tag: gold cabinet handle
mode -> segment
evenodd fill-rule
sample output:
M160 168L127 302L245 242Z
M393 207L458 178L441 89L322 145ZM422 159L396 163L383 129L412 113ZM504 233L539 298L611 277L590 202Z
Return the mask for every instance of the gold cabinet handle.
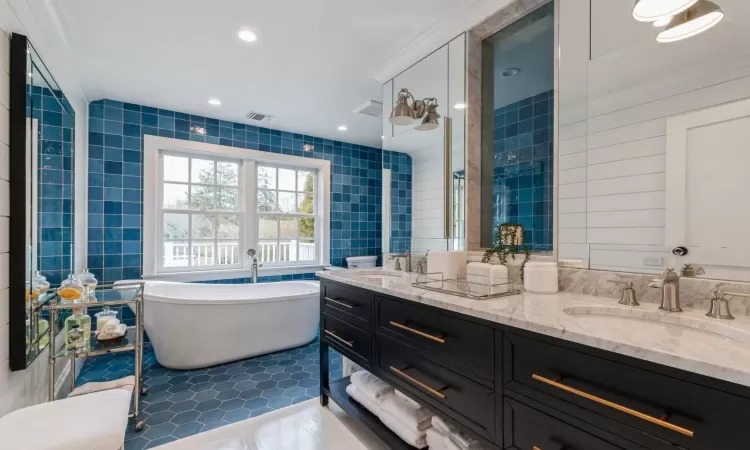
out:
M533 446L532 450L540 450L542 449L536 446Z
M335 300L329 297L325 297L325 300L350 309L353 309L354 306L345 303L337 300Z
M431 335L399 323L390 320L390 325L401 329L418 335L434 341L443 344L445 343L445 340L436 336Z
M445 399L446 397L445 395L425 384L408 375L402 371L390 365L391 370L404 379L417 386L423 389L437 397L441 399Z
M565 391L619 411L663 427L692 438L695 435L693 431L670 423L663 420L640 412L590 394L560 383L557 381L534 374L531 377L536 380Z
M354 341L347 341L340 337L336 335L336 333L332 331L326 330L324 330L325 333L330 336L337 341L349 347L353 347Z

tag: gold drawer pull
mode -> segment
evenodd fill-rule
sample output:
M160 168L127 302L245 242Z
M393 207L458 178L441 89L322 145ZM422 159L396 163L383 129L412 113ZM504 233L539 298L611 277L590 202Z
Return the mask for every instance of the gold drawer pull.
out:
M390 325L410 332L426 338L442 344L445 343L445 340L439 337L431 335L407 326L396 322L390 321Z
M447 397L438 391L419 381L400 370L390 365L390 369L398 375L408 381L414 384L432 394L441 399L445 399Z
M335 334L335 332L327 330L324 330L325 333L333 338L337 341L349 347L353 347L354 341L347 341L340 337Z
M539 447L535 446L533 446L532 450L541 450Z
M335 300L329 297L325 297L325 300L350 309L353 309L354 306L337 300Z
M608 407L641 419L682 434L691 438L694 436L694 432L688 429L672 424L661 419L640 412L612 402L582 391L565 385L554 380L534 374L531 377L536 380L579 396Z

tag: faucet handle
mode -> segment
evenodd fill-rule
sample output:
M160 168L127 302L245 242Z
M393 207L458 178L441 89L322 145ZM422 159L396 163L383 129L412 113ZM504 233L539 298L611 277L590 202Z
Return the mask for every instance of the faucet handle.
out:
M729 296L750 297L750 294L729 292L725 292L718 289L712 292L714 296L711 300L710 310L706 314L706 316L718 319L729 320L733 320L734 317L731 313L729 306L729 300L724 297Z
M640 306L639 301L638 303L636 293L633 287L634 285L632 281L616 280L607 280L611 283L624 285L621 298L618 304L634 307Z

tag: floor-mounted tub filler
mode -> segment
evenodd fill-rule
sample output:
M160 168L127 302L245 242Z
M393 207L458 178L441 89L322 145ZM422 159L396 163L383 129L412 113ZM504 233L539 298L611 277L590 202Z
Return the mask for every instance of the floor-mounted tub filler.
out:
M146 332L154 349L158 363L170 369L196 369L283 350L304 345L315 339L319 320L319 286L316 282L304 281L253 284L208 284L149 282L146 286L144 294L144 319Z

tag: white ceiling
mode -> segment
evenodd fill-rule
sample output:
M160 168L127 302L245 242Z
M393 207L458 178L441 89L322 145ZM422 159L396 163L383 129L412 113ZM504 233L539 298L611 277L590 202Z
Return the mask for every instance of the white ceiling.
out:
M381 0L370 2L355 0L213 0L45 0L59 20L61 39L66 42L83 91L89 100L107 98L241 122L249 110L275 115L275 120L264 125L272 128L379 147L381 142L382 119L354 113L353 109L370 99L381 101L381 84L373 78L422 35L467 11L481 0ZM237 39L237 30L246 26L257 33L259 41L249 44ZM206 103L210 97L220 98L222 105L214 108ZM338 132L337 125L347 125L348 131Z

